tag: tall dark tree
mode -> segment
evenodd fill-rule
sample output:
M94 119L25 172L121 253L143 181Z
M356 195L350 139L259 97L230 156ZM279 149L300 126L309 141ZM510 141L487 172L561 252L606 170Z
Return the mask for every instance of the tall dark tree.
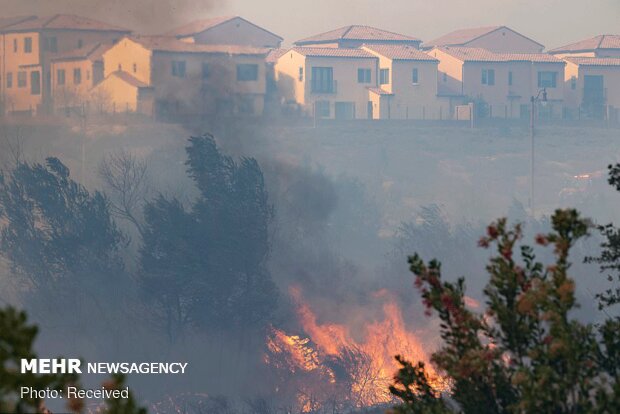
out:
M177 200L160 196L145 206L145 234L141 257L141 281L145 291L160 304L165 316L168 334L173 338L190 324L213 330L220 330L225 327L261 327L268 319L275 306L277 290L266 267L270 251L269 226L274 212L268 201L262 172L255 159L244 158L237 162L219 151L213 136L205 135L201 137L192 137L187 148L187 171L199 190L199 196L190 208L186 208Z
M71 179L69 169L56 158L48 158L45 164L19 162L14 169L7 172L0 172L0 249L9 261L14 274L20 276L26 291L35 295L35 303L51 305L86 302L106 306L100 301L104 298L117 300L116 287L123 282L123 265L118 254L124 240L111 217L109 203L103 194L96 191L92 193Z

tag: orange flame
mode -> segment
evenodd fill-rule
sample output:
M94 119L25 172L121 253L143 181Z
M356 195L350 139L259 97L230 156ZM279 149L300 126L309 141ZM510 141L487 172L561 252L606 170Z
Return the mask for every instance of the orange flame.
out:
M290 373L301 372L317 375L311 379L305 376L298 388L298 403L300 410L305 412L320 408L321 404L319 397L321 382L339 387L338 393L345 403L356 408L392 402L388 387L393 381L393 377L399 367L393 356L400 354L411 360L428 362L428 357L421 342L416 335L408 330L403 320L401 311L395 301L384 291L377 292L374 297L386 301L383 305L384 320L371 323L365 327L364 340L358 341L353 338L348 326L332 323L318 324L316 316L310 307L304 302L299 288L292 287L290 293L296 305L301 326L309 338L290 335L274 328L267 344L268 351L273 356L264 358L266 362L278 368L286 368ZM433 385L439 392L448 388L445 381L427 364L429 374ZM332 394L323 398L334 398Z

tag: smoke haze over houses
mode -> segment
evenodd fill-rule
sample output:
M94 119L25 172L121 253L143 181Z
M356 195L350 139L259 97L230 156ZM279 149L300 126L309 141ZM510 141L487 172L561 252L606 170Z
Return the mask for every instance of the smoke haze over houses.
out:
M240 15L284 37L286 45L304 37L341 26L353 24L365 24L414 36L427 40L460 28L496 25L507 25L542 43L549 49L581 39L604 33L617 33L620 25L620 3L616 0L524 0L520 1L474 0L466 2L458 0L392 0L388 2L372 0L269 0L96 0L2 0L2 15L31 14L75 13L125 26L140 32L162 32L186 21L224 14Z

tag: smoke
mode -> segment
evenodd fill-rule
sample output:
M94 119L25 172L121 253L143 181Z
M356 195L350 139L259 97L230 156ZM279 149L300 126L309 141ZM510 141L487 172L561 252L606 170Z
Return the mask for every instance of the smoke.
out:
M133 30L139 33L152 34L163 33L181 24L201 18L207 18L215 11L224 4L226 0L166 0L162 1L148 0L108 0L104 1L64 0L3 0L1 16L22 15L29 15L34 14L42 16L64 13L81 15Z

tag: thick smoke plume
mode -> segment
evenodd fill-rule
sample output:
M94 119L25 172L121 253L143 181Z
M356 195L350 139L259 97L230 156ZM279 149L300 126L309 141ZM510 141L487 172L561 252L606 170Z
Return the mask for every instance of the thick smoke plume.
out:
M35 14L41 16L63 13L76 14L104 21L120 26L129 28L137 32L149 34L162 33L178 25L200 18L208 18L220 6L224 4L224 0L167 0L163 1L143 0L117 0L95 1L73 0L3 0L0 16L25 15Z

